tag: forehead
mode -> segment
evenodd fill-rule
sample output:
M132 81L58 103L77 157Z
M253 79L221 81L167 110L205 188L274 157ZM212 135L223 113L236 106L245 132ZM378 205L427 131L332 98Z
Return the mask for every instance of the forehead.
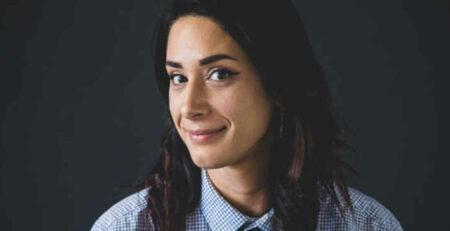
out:
M222 26L210 18L203 16L183 16L175 21L169 32L167 47L167 58L171 60L200 59L213 54L224 53L238 56L240 52L239 46L232 38L222 27Z

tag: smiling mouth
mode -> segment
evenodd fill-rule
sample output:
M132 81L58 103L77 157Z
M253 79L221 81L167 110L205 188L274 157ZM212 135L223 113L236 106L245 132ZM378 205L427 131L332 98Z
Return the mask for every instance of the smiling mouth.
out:
M212 130L194 130L196 131L189 130L188 132L190 140L195 143L203 143L211 141L212 139L217 137L221 134L223 133L223 132L226 128L226 126L222 127L223 128Z

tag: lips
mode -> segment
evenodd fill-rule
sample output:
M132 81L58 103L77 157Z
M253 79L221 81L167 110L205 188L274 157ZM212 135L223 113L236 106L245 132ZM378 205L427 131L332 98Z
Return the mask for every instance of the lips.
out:
M194 143L199 144L205 144L217 139L223 133L222 131L226 129L226 125L222 127L217 129L200 129L192 130L186 129L189 135L189 139Z
M227 127L224 126L222 127L221 127L217 129L200 129L192 130L186 129L186 131L193 135L207 135L219 132Z

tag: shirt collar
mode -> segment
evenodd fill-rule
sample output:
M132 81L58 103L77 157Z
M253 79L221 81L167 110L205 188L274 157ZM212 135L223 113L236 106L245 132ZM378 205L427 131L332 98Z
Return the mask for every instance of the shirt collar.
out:
M230 205L216 190L212 184L205 169L201 168L201 196L200 203L201 211L212 231L221 230L237 230L242 227L246 228L241 230L248 230L246 229L257 227L264 231L272 230L271 227L272 220L274 213L274 209L272 208L265 214L255 220L241 213Z

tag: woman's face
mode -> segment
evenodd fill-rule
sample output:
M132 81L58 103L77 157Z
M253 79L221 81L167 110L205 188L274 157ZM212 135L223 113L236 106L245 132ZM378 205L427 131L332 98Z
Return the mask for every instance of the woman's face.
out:
M166 70L171 79L169 90L169 104L171 116L179 134L186 145L195 164L202 168L218 168L246 163L258 162L268 155L268 130L272 109L272 105L264 91L262 84L255 68L243 50L219 24L209 18L201 16L183 16L175 21L170 30L168 38Z

